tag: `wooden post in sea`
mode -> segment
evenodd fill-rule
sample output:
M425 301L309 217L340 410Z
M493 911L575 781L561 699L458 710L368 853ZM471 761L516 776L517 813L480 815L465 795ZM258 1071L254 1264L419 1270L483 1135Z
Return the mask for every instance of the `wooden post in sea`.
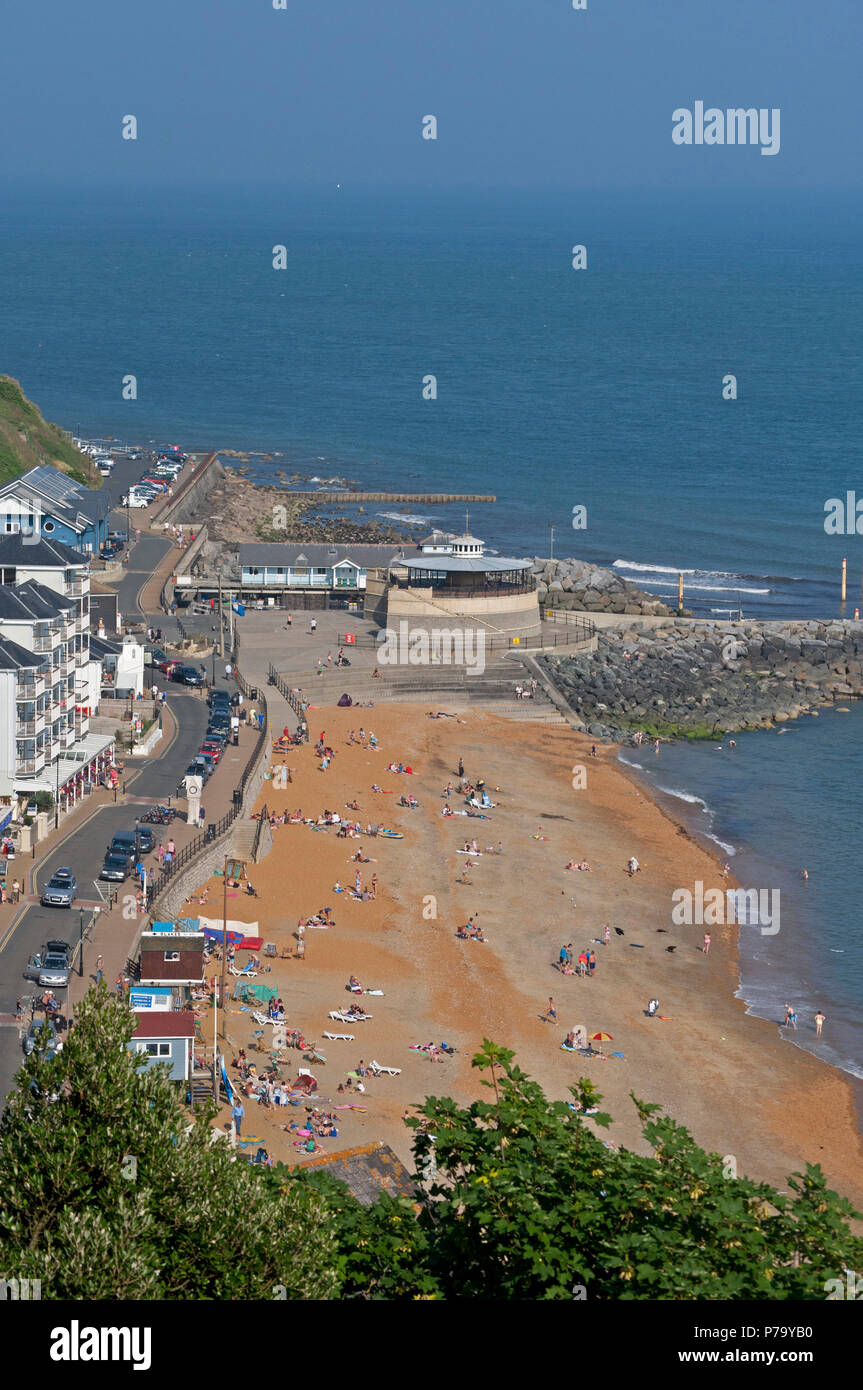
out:
M846 602L847 576L847 558L842 558L841 581L841 600L843 604Z
M683 611L684 595L684 584L682 571L678 573L678 614L682 615Z

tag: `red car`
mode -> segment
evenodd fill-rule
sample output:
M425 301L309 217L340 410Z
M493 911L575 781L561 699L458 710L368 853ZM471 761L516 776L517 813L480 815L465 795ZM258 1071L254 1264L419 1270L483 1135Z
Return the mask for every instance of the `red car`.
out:
M166 657L154 663L157 669L166 675L170 677L174 669L181 664L178 660L172 659Z
M209 755L215 763L218 763L222 754L222 747L217 741L206 741L201 746L200 753Z

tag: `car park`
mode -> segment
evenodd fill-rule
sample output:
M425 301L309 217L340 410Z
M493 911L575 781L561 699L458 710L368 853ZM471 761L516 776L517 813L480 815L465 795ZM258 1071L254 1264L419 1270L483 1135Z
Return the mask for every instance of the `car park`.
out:
M125 882L129 872L129 863L128 856L124 854L106 854L102 868L99 875L100 879L111 882Z
M43 889L40 900L42 906L54 906L70 908L77 894L77 881L70 868L65 867L57 868Z
M48 1052L53 1055L59 1048L56 1030L51 1020L46 1018L33 1020L24 1039L23 1050L25 1055L29 1057L36 1048L41 1039L46 1039Z

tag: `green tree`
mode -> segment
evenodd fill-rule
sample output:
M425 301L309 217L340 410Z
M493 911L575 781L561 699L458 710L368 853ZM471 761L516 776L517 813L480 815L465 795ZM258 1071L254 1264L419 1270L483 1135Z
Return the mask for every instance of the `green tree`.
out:
M149 1067L125 1047L136 1026L130 1010L100 985L83 999L64 1049L52 1059L36 1052L25 1061L0 1126L0 1270L5 1278L41 1279L43 1299L185 1299L326 1298L335 1293L339 1283L334 1224L325 1195L308 1185L268 1182L264 1172L237 1158L211 1127L212 1114L200 1114L193 1125L182 1109L176 1083L168 1082L163 1068Z
M597 1112L588 1122L578 1112L596 1108L602 1099L588 1080L572 1088L573 1103L548 1101L539 1086L514 1065L512 1052L486 1041L473 1066L490 1074L490 1097L463 1108L447 1097L430 1097L422 1108L426 1126L417 1133L414 1150L418 1174L427 1173L433 1152L437 1171L416 1203L386 1197L367 1209L347 1198L336 1204L347 1271L342 1297L532 1300L586 1298L651 1300L824 1299L826 1280L863 1267L863 1243L848 1227L858 1212L829 1188L817 1166L789 1179L790 1196L748 1179L725 1176L722 1157L700 1150L686 1130L634 1097L652 1156L611 1147L592 1127L607 1128L610 1116Z

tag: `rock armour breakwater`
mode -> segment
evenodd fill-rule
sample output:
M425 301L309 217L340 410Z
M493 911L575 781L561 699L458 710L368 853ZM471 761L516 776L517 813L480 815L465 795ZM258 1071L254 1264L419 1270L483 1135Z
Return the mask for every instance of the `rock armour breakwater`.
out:
M632 742L638 729L653 737L712 737L744 729L769 727L836 700L863 695L863 624L842 621L775 623L704 623L673 621L646 629L636 623L601 632L594 653L569 657L540 656L537 661L573 711L594 737Z
M530 572L536 577L540 606L578 611L615 613L627 615L668 615L671 611L667 606L612 570L574 559L545 559L536 556Z

